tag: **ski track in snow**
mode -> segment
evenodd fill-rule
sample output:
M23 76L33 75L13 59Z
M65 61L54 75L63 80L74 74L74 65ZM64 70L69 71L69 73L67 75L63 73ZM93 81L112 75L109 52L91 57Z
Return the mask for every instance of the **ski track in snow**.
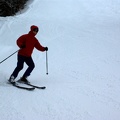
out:
M39 119L44 120L110 120L120 120L119 110L120 112L120 94L119 96L120 88L120 81L119 68L120 64L119 39L119 15L120 11L119 8L120 2L117 0L69 0L60 1L62 0L53 1L43 0L38 0L30 1L27 7L22 11L13 17L5 17L7 18L0 17L0 30L1 42L0 46L1 50L0 55L0 61L1 61L12 53L18 49L15 42L20 35L28 32L30 25L35 24L40 26L40 31L37 37L43 45L49 46L48 56L49 70L49 76L44 75L46 71L45 66L45 53L40 53L36 50L34 50L33 57L36 67L30 77L31 82L37 85L44 86L44 85L48 88L45 90L36 90L32 92L18 89L6 83L11 73L16 66L16 54L1 64L0 65L0 109L0 120L35 120ZM25 69L19 73L18 79L23 73L27 66L25 65Z

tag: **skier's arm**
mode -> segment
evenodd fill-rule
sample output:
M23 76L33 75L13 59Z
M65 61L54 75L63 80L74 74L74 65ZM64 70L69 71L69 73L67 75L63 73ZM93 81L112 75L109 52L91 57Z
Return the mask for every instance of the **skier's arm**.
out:
M37 39L36 41L35 48L38 50L43 52L44 50L45 52L45 47L42 46L38 41Z
M19 37L16 42L17 42L18 47L21 48L25 48L25 35L23 35Z

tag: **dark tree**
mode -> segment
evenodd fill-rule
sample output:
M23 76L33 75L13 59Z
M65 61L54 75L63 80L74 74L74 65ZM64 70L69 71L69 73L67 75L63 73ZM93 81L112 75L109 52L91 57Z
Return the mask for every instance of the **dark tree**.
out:
M26 4L26 2L29 0L0 0L0 16L6 17L4 16L10 16L15 15L15 13L21 10L22 9L23 9Z

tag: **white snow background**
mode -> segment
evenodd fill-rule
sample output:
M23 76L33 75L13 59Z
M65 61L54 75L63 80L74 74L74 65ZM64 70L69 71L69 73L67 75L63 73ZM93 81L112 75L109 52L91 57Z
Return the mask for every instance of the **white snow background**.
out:
M16 42L17 39L20 35L28 33L31 25L37 25L40 30L36 37L37 37L40 42L43 46L49 46L48 56L49 74L46 76L46 54L36 50L35 49L32 56L36 66L29 79L30 82L36 85L48 87L44 90L40 90L36 89L33 91L22 90L14 87L6 83L11 74L16 66L17 62L17 53L2 63L0 65L0 120L120 120L120 0L32 0L27 3L27 7L15 16L9 17L0 17L0 62L18 49ZM17 79L19 79L27 68L26 64Z

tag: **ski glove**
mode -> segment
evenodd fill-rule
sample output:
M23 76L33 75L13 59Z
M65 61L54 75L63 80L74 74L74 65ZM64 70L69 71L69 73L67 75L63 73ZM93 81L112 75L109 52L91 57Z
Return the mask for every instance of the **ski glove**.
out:
M44 51L48 51L48 47L43 48L46 50Z

